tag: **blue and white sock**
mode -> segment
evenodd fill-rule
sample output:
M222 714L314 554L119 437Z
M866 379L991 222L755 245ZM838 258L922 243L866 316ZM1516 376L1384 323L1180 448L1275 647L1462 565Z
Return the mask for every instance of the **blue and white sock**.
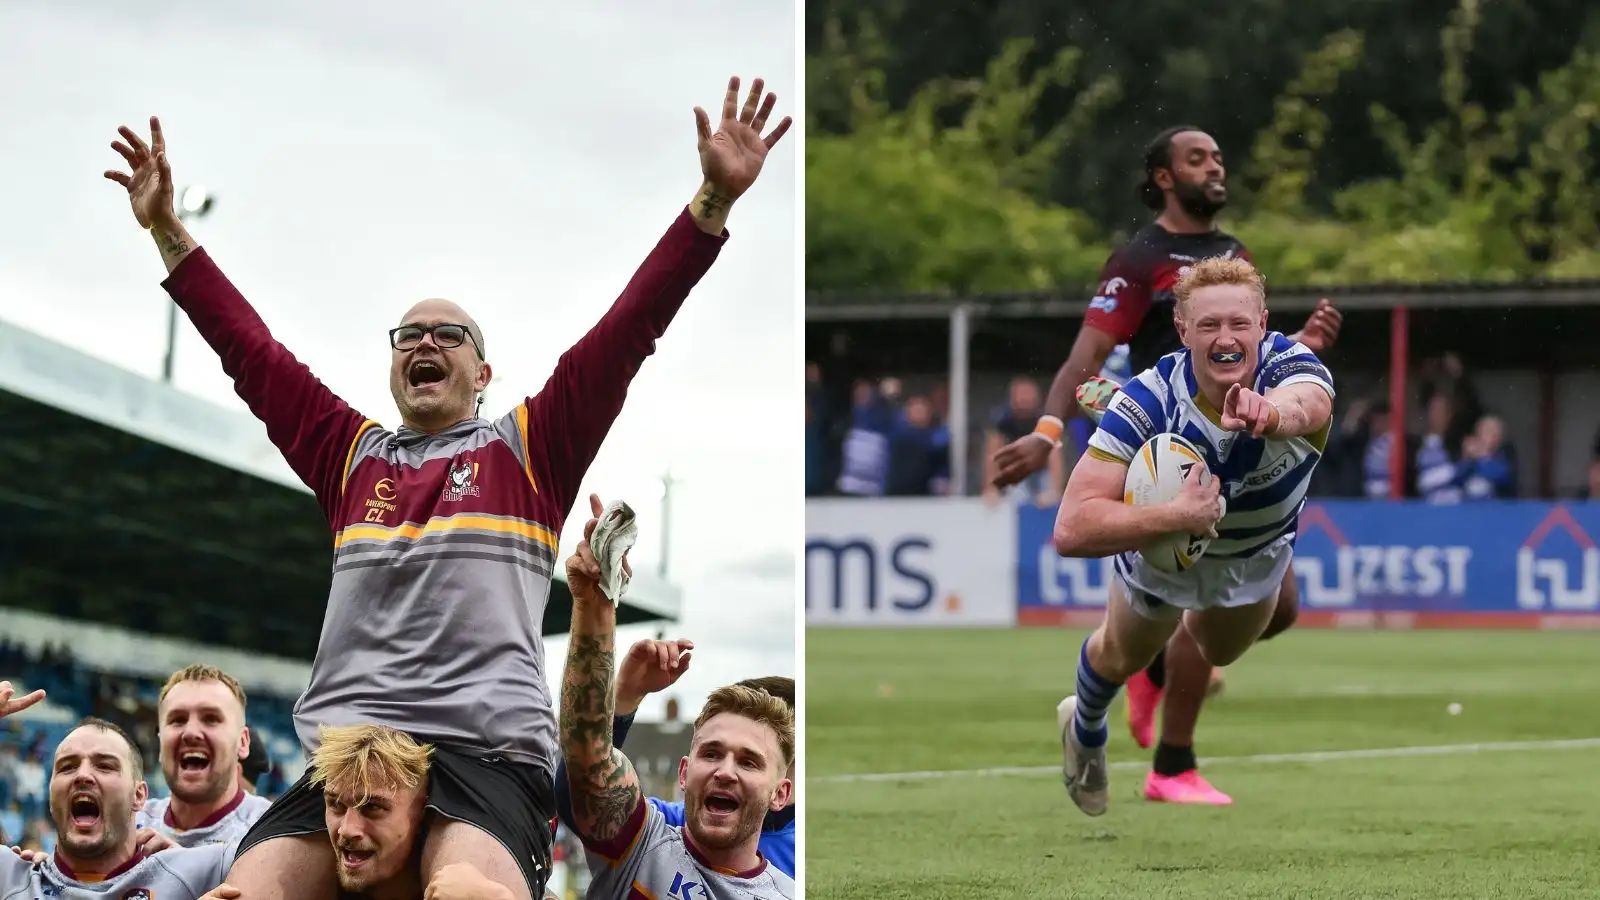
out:
M1081 648L1076 681L1076 711L1074 725L1078 742L1085 747L1102 747L1108 740L1107 716L1109 708L1121 687L1096 673L1090 665L1086 640Z

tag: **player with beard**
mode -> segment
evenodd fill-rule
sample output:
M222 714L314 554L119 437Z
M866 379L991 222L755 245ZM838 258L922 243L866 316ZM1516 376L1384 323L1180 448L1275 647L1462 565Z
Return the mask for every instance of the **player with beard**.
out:
M58 829L55 853L36 862L17 855L0 854L0 900L91 900L155 898L162 900L196 900L220 883L233 857L233 847L217 844L147 853L140 843L134 820L148 794L137 747L127 734L110 722L89 717L67 734L55 750L49 785L50 812ZM0 715L17 710L8 700L11 686L0 682Z
M169 274L164 287L219 356L222 368L290 466L313 492L330 526L333 548L331 588L309 685L295 707L295 727L307 757L315 752L320 725L384 724L433 746L428 804L433 812L422 860L424 880L450 864L468 863L524 900L541 895L551 864L556 718L547 692L541 622L557 557L557 540L584 477L623 406L631 383L728 238L730 207L755 183L771 150L792 125L787 116L763 136L777 100L756 78L741 108L736 77L729 82L717 131L704 109L694 109L702 184L599 322L561 357L543 388L494 421L479 418L479 402L492 377L482 330L458 304L437 298L416 303L389 332L391 392L400 412L401 428L386 430L341 400L272 335L266 324L177 218L164 135L153 117L149 143L126 127L113 147L132 169L104 175L125 188L136 222L150 231ZM303 777L271 806L244 838L230 882L250 900L331 900L337 890L334 859L324 836L323 794Z
M765 691L735 685L714 690L696 720L688 756L680 762L679 785L685 794L684 826L670 827L657 806L647 802L631 762L613 743L616 607L598 588L603 575L588 542L605 508L591 495L592 518L575 553L565 563L574 604L560 710L560 733L572 797L573 829L588 848L593 879L586 895L592 900L625 900L636 897L697 897L714 900L768 896L795 897L795 881L771 865L758 850L764 816L787 806L794 785L785 775L794 757L794 722L791 708Z
M1118 385L1099 375L1114 348L1128 344L1130 369L1136 373L1148 368L1179 344L1174 318L1174 286L1184 269L1203 259L1219 257L1249 260L1247 249L1235 237L1217 228L1215 220L1227 203L1226 170L1220 149L1212 137L1194 126L1179 125L1162 131L1146 149L1140 199L1158 215L1111 257L1102 271L1100 286L1067 358L1055 377L1035 431L1000 449L995 457L997 487L1009 486L1044 468L1060 444L1068 422L1080 409L1096 422ZM1227 805L1233 801L1199 775L1193 739L1204 698L1220 683L1220 670L1208 664L1188 632L1179 628L1166 650L1127 683L1129 727L1139 747L1149 749L1153 743L1156 708L1162 710L1161 735L1143 791L1151 801ZM1342 315L1324 299L1301 331L1288 337L1319 354L1336 341ZM1299 588L1292 569L1285 573L1276 611L1261 639L1266 640L1290 628L1298 615Z
M1123 684L1150 663L1178 630L1188 631L1206 662L1223 666L1241 657L1269 627L1292 556L1299 512L1329 434L1334 391L1331 374L1310 349L1266 328L1265 286L1257 271L1242 259L1211 258L1192 265L1175 284L1175 319L1183 349L1165 356L1117 391L1069 481L1052 536L1058 553L1075 558L1116 557L1104 623L1082 644L1077 673L1077 692L1058 705L1064 780L1072 800L1088 815L1103 815L1108 802L1105 712ZM1203 454L1211 479L1201 484L1202 467L1193 466L1178 496L1166 503L1138 506L1123 500L1129 464L1151 437L1178 434ZM1176 533L1211 537L1205 553L1188 569L1171 574L1148 564L1138 549L1156 538Z
M184 848L210 843L232 844L240 840L271 804L268 800L245 791L239 784L242 760L249 755L252 736L245 725L246 695L236 679L212 665L192 665L174 673L162 689L158 701L160 762L171 796L149 799L140 813L136 824L160 831Z
M671 688L689 668L693 644L685 639L672 641L644 639L635 642L619 665L615 689L616 697L613 721L613 745L620 751L634 722L635 713L646 696ZM791 877L795 877L796 786L785 808L767 813L762 824L758 850L773 866ZM766 676L738 681L738 686L764 691L782 700L794 711L795 679L785 676ZM573 829L572 804L565 760L558 767L556 782L557 809L563 822ZM648 796L647 801L660 812L669 826L682 826L685 822L685 804ZM791 761L786 777L793 783L795 762Z

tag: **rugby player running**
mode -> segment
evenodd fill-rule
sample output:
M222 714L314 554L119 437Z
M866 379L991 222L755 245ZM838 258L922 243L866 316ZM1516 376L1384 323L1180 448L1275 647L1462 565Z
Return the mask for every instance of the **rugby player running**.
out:
M1174 285L1176 327L1183 347L1134 377L1116 393L1071 475L1052 535L1058 553L1073 558L1116 557L1104 623L1081 645L1076 693L1057 706L1066 784L1071 799L1088 815L1103 815L1108 801L1106 713L1120 687L1152 661L1178 630L1186 630L1209 665L1228 665L1255 643L1270 624L1292 556L1299 512L1330 429L1334 387L1328 370L1309 348L1267 328L1264 282L1244 259L1213 257L1190 266ZM1129 465L1149 438L1168 433L1181 435L1204 455L1206 467L1191 466L1179 495L1167 503L1139 506L1122 499ZM1213 538L1204 555L1185 571L1168 574L1147 563L1137 548L1174 532Z
M1250 260L1247 249L1234 237L1216 228L1216 218L1227 202L1226 172L1221 151L1212 137L1194 126L1182 125L1163 130L1146 149L1139 199L1159 215L1109 258L1101 274L1101 282L1067 358L1055 377L1035 431L998 450L995 457L997 487L1018 483L1045 466L1059 446L1068 421L1081 409L1096 421L1118 386L1098 375L1117 344L1128 344L1130 371L1137 373L1152 366L1179 343L1172 312L1173 287L1183 269L1204 258L1227 257ZM1127 683L1129 725L1136 743L1147 750L1152 744L1156 708L1162 710L1161 735L1143 791L1151 801L1227 805L1233 801L1199 775L1193 743L1200 710L1217 670L1202 656L1188 632L1180 628L1165 651ZM1324 299L1299 333L1289 336L1319 354L1333 345L1338 335L1342 315ZM1288 630L1298 615L1299 588L1292 569L1285 574L1275 614L1261 640Z
M334 561L328 606L309 685L295 708L295 726L307 756L314 754L320 725L383 724L433 746L428 807L434 813L421 854L423 883L451 864L467 864L523 900L541 896L550 866L557 725L546 685L541 626L559 535L585 473L624 404L628 387L692 289L718 258L731 205L753 185L770 151L792 124L788 116L762 137L776 100L756 78L741 109L738 78L730 79L717 132L703 109L695 109L702 184L601 320L561 357L544 388L495 421L477 418L480 396L492 379L483 332L464 310L449 300L429 299L414 305L387 335L393 350L388 378L403 426L389 432L342 401L287 350L179 221L173 209L173 180L160 123L152 117L149 144L125 126L113 146L131 170L104 174L126 188L136 221L150 231L170 275L163 285L220 358L224 370L296 474L312 489L333 531ZM326 840L322 791L306 775L278 799L244 839L228 879L249 900L332 898L337 888L332 848Z

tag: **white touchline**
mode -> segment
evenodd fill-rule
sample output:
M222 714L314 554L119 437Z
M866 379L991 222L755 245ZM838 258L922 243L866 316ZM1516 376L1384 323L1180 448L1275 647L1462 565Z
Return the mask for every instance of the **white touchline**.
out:
M1206 758L1200 759L1201 765L1336 762L1346 760L1455 755L1515 751L1539 751L1600 748L1600 738L1481 743L1337 750ZM891 782L976 777L1059 775L1062 767L1056 766L1004 767L979 769L845 774L805 778L806 784L864 782ZM1129 760L1110 763L1112 769L1148 769L1148 760Z

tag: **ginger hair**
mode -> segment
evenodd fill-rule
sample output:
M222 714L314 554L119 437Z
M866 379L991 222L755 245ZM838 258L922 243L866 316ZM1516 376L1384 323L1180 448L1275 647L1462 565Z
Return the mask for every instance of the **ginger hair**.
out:
M1265 284L1263 276L1251 263L1243 259L1231 257L1211 257L1186 268L1174 286L1175 312L1181 311L1195 291L1202 288L1220 286L1237 286L1249 288L1265 304Z

